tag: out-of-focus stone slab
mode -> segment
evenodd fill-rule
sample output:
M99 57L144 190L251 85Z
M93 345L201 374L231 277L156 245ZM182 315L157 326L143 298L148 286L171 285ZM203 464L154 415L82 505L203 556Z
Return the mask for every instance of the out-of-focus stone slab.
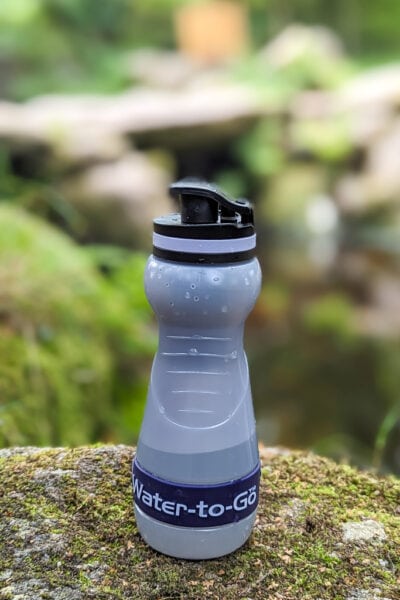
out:
M254 91L247 87L225 82L217 84L193 86L180 90L157 90L146 88L137 88L115 96L59 96L55 95L39 97L19 105L7 102L0 102L0 138L10 143L32 145L40 143L47 144L66 160L80 162L85 154L94 159L105 160L119 156L124 150L124 140L132 138L140 143L157 144L169 147L194 145L205 140L209 142L223 137L228 138L245 129L268 110Z

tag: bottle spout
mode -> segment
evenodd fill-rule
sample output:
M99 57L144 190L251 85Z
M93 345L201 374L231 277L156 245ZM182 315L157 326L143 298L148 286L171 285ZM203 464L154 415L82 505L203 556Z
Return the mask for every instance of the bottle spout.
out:
M229 196L218 187L205 181L196 179L184 179L170 185L169 189L171 196L179 200L181 204L181 215L182 223L191 224L234 223L245 225L254 223L253 210L251 203L244 199L235 200Z

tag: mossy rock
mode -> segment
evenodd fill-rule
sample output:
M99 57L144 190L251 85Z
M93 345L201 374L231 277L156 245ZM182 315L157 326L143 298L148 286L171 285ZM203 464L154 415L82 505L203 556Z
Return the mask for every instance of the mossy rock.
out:
M145 544L137 531L133 512L130 471L133 449L125 446L100 446L72 449L13 449L0 451L0 514L0 598L30 600L44 598L58 600L105 599L156 600L189 599L244 600L372 600L399 600L400 516L399 512L400 482L393 477L380 478L308 453L280 452L264 448L260 449L263 462L259 511L254 530L248 542L234 554L215 560L194 562L173 559L159 554Z
M2 233L0 237L0 445L76 445L104 438L110 435L109 429L113 424L113 390L115 386L114 375L119 355L132 355L140 344L138 327L134 328L143 313L143 307L138 307L135 320L135 307L127 301L125 294L107 282L96 268L92 256L55 228L15 207L2 203L0 207L0 225Z

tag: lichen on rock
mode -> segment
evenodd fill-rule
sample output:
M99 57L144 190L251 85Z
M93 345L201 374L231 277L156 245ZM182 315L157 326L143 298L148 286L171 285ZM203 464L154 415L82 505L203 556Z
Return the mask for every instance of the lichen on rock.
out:
M133 512L130 468L134 450L125 446L96 446L71 449L0 449L0 599L30 600L43 598L56 600L115 599L154 600L158 599L289 600L398 600L400 587L400 482L394 477L380 478L308 453L272 451L261 447L263 467L259 510L254 530L248 542L235 553L217 560L193 562L173 559L155 552L144 543L137 531ZM349 523L362 523L372 531L385 533L376 544L376 535L345 541L342 535Z
M382 524L372 519L366 519L368 520L357 522L349 522L343 524L343 537L344 541L352 542L363 541L369 542L374 541L378 542L386 539L386 534Z

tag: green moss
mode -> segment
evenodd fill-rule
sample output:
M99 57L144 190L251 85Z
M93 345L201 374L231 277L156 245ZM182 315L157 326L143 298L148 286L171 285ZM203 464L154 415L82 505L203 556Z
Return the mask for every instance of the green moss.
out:
M354 590L380 589L381 596L395 600L399 598L400 518L399 514L400 482L394 478L380 478L307 453L273 454L261 449L264 465L258 516L251 539L236 553L217 560L195 562L175 560L152 551L142 540L136 528L132 507L130 471L132 449L121 446L46 450L14 455L0 461L0 482L3 494L0 498L0 513L5 516L0 536L0 573L12 568L12 576L5 584L14 594L18 582L38 578L49 593L61 587L75 588L88 597L150 600L215 598L229 600L245 598L286 600L345 599ZM345 543L342 538L342 527L345 522L372 518L384 526L387 539L381 542Z
M143 293L138 291L145 260L140 256L130 256L108 281L97 270L92 256L59 231L17 208L1 204L0 209L0 290L0 445L77 445L121 433L132 438L132 421L124 408L132 403L132 390L139 390L140 378L132 363L152 349L152 340L144 329L149 313ZM135 418L143 403L143 392L135 397ZM127 421L122 427L121 418Z

